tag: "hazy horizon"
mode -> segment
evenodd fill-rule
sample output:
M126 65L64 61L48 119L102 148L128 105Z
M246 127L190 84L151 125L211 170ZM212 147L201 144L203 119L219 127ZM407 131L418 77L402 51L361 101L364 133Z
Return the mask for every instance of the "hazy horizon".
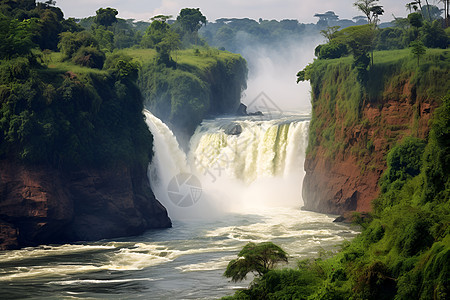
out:
M349 19L362 14L353 6L354 0L318 0L314 1L296 0L284 0L280 1L270 0L250 0L245 2L234 0L228 1L220 0L216 1L196 0L154 0L150 1L140 0L123 1L113 0L79 0L75 2L67 0L60 0L55 4L62 9L66 18L69 17L81 18L95 15L95 11L99 8L111 7L116 8L119 12L118 18L131 19L148 21L153 16L160 14L172 15L176 17L182 8L191 7L199 8L207 18L210 23L219 18L242 18L246 17L257 20L261 18L270 20L295 19L302 23L316 23L319 19L313 16L316 13L323 13L327 11L333 11L342 19ZM382 0L378 3L383 6L385 13L381 18L381 22L387 22L393 20L393 14L397 17L405 17L408 13L405 6L406 1L400 0ZM430 4L436 4L438 0L429 0Z

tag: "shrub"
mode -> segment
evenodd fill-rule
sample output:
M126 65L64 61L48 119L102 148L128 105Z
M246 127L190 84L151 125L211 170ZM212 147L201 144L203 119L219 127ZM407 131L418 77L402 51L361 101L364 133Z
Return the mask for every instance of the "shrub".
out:
M425 22L421 30L422 35L421 38L426 47L433 48L437 48L446 49L449 44L449 39L446 33L442 27L440 20L435 20L433 23Z
M87 67L93 68L102 69L104 64L105 58L105 54L96 48L91 46L87 47L82 46L76 53L75 53L72 59L73 63Z
M401 188L407 179L410 179L418 175L420 172L422 157L425 147L425 142L421 139L410 137L406 137L403 142L391 149L387 157L387 169L380 180L382 192L387 192L388 190L394 184L398 182L397 189Z
M321 46L319 49L318 55L319 59L329 59L340 58L340 57L348 55L349 53L347 46L345 44L337 42L332 40L331 42Z

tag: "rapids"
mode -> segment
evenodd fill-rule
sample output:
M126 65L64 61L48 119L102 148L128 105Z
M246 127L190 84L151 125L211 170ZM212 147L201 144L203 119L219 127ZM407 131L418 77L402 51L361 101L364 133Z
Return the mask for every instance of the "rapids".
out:
M290 254L289 265L295 267L297 259L316 257L323 251L337 251L341 243L356 236L358 230L346 224L333 223L334 216L302 211L301 185L304 174L303 167L309 121L308 114L294 113L268 117L260 116L207 120L197 130L191 140L188 153L184 152L168 127L148 111L144 111L148 125L154 136L154 159L147 172L156 196L166 207L173 222L173 228L161 230L151 230L140 236L93 242L82 242L70 245L51 245L0 252L0 299L212 299L233 294L235 290L246 287L252 279L236 284L222 276L227 264L247 242L273 241Z

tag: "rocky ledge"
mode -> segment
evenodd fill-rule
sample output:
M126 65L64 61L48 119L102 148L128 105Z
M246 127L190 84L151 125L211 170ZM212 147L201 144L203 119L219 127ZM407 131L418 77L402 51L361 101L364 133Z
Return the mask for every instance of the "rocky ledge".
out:
M101 169L87 168L74 171L63 171L44 166L30 166L15 162L4 160L0 162L0 250L11 249L53 243L65 243L79 241L90 241L108 238L137 235L149 229L170 227L171 223L166 210L155 198L148 183L145 168L138 167L118 166Z

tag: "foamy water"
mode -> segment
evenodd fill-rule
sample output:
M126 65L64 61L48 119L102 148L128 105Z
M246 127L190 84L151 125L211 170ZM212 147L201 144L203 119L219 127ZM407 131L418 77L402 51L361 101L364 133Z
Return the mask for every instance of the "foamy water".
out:
M251 278L241 283L232 283L222 275L228 262L235 257L241 248L248 242L274 241L290 254L290 266L294 267L298 259L317 256L321 250L338 250L341 243L352 238L357 233L357 229L344 224L332 223L334 217L290 208L273 208L262 209L251 214L227 214L213 221L204 220L174 221L174 225L171 229L150 231L139 237L128 238L73 245L49 246L10 251L0 252L0 299L17 299L21 298L44 299L208 299L217 298L234 293L235 289L247 286Z
M155 158L149 169L152 187L157 197L166 207L173 220L173 228L149 231L142 236L70 245L44 246L13 251L0 252L0 299L212 299L233 294L235 290L247 287L253 277L237 284L222 276L229 261L233 259L246 243L271 241L280 246L289 254L289 267L295 267L298 259L318 256L321 251L337 251L343 242L352 238L357 234L357 229L345 224L332 223L335 217L301 210L301 185L304 174L303 167L309 117L303 114L295 114L269 119L251 117L235 119L225 118L204 122L192 138L189 153L183 153L169 127L146 111L147 123L154 136ZM169 197L170 181L180 172L196 176L201 186L195 188L196 195L201 195L193 205L185 207L177 206ZM240 125L241 133L234 135L226 134L225 128ZM178 193L192 192L188 187Z

